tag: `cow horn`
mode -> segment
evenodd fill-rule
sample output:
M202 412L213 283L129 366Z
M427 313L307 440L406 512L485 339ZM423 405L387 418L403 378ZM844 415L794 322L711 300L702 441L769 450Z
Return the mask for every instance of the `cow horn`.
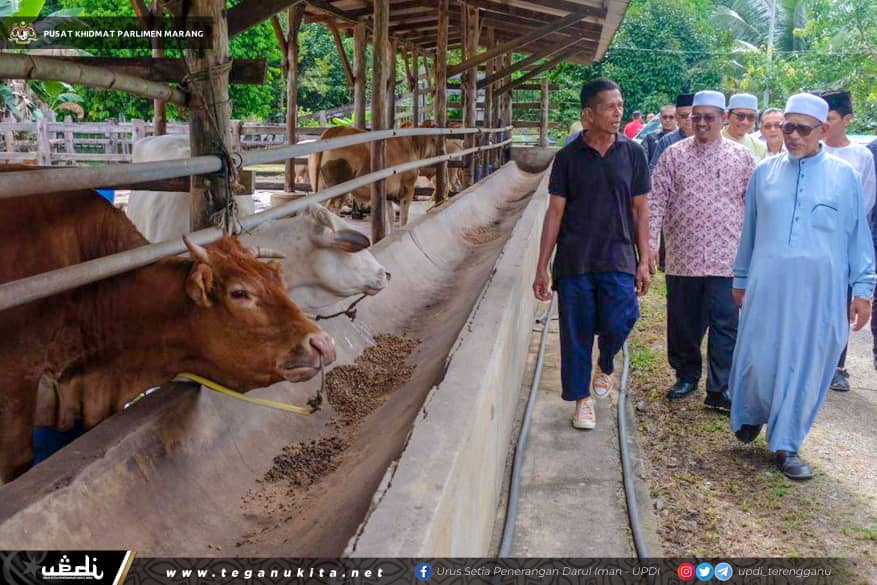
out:
M255 254L257 258L283 259L287 258L285 254L277 250L270 248L257 246L255 249Z
M209 264L209 254L205 248L189 240L188 236L184 235L182 236L184 243L194 259L205 264Z

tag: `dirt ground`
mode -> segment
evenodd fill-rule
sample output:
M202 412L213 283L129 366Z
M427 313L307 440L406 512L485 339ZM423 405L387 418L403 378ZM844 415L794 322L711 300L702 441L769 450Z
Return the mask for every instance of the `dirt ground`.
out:
M830 393L802 450L802 456L813 466L817 476L809 482L792 482L774 468L763 434L750 445L740 444L730 431L729 417L703 407L704 388L684 400L670 403L665 393L675 379L666 359L666 291L663 275L657 275L641 306L642 318L631 337L632 359L631 399L635 407L649 490L658 520L658 529L666 556L735 557L847 557L858 575L873 575L877 566L877 472L870 458L877 452L877 437L874 432L877 403L877 376L870 361L870 331L853 334L848 362L853 388L850 393ZM857 576L848 583L869 583Z

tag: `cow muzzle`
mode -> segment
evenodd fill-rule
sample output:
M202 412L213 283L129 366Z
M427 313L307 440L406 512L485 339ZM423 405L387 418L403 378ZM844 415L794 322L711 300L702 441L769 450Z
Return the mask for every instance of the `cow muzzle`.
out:
M363 292L368 295L371 296L375 295L385 289L390 280L391 276L390 272L386 272L384 268L380 268L376 278L370 281L364 288Z
M321 368L329 365L335 361L336 355L334 339L327 333L321 331L317 333L308 334L303 340L299 349L293 357L280 366L281 373L285 379L291 382L298 382L307 380L315 376Z

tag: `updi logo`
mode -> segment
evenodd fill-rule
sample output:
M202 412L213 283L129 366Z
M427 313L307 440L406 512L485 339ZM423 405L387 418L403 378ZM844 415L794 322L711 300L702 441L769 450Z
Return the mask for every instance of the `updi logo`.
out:
M420 563L415 567L414 572L416 578L420 581L426 581L430 579L433 574L433 570L430 564L426 563Z
M695 577L695 567L691 562L686 562L680 564L677 569L677 575L679 579L685 582L694 581Z

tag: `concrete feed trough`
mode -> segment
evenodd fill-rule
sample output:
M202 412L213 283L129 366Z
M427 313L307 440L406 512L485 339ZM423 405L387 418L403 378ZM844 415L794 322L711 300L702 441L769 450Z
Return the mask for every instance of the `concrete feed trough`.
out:
M369 413L356 420L342 419L330 404L309 418L248 404L188 385L170 384L108 420L10 484L0 487L0 549L133 549L143 556L425 556L486 554L504 468L507 444L530 337L534 304L531 289L542 216L547 203L546 175L523 172L512 162L440 208L425 214L372 249L393 277L386 290L360 304L356 322L341 318L319 323L336 338L340 366L353 363L379 334L405 336L414 350L406 359L411 374ZM304 482L272 481L271 473L282 454L332 446L331 463ZM281 383L250 394L301 405L320 388L320 376L304 384Z

